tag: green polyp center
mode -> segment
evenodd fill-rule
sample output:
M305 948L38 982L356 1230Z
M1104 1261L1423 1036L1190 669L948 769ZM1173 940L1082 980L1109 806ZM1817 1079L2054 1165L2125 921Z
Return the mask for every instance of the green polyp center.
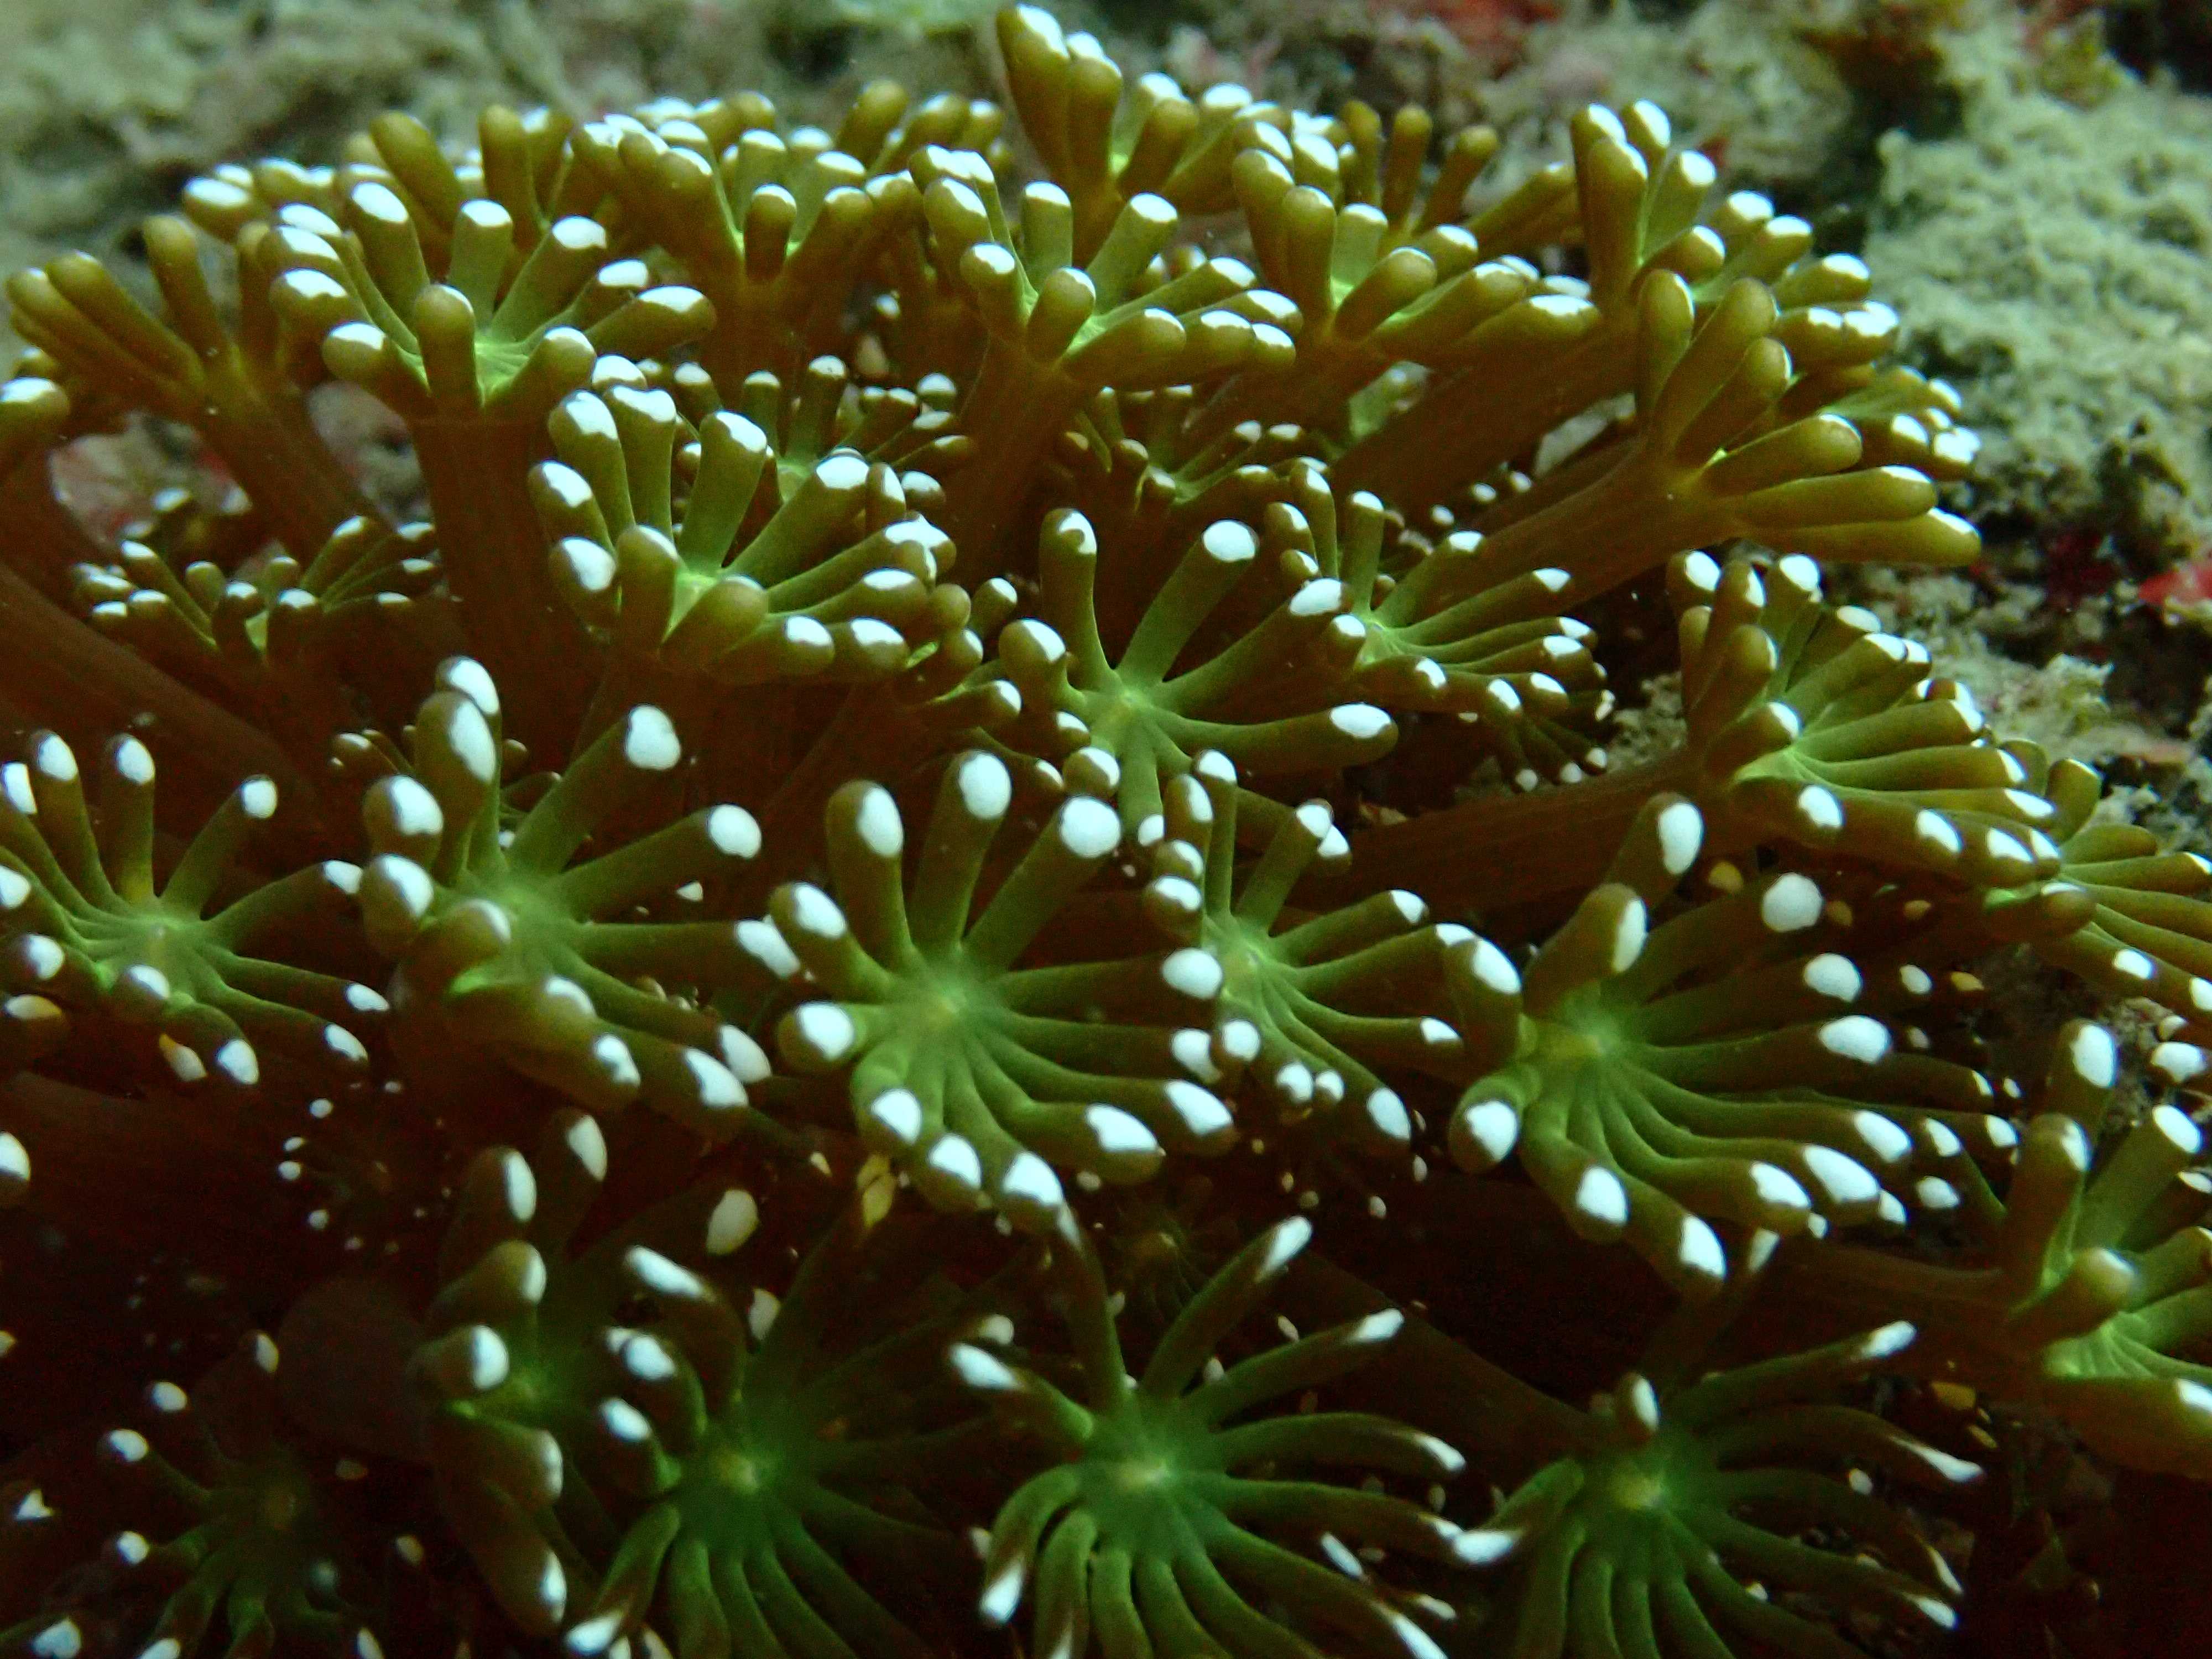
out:
M478 383L488 398L506 386L525 367L539 337L535 333L518 338L489 332L485 325L489 320L489 316L480 319L473 340Z
M1632 1559L1655 1547L1667 1534L1665 1516L1687 1497L1692 1500L1702 1477L1711 1470L1695 1437L1662 1425L1656 1437L1641 1443L1627 1434L1591 1459L1579 1504L1592 1530L1618 1558Z
M1165 1458L1158 1455L1138 1454L1122 1459L1109 1466L1105 1476L1116 1491L1133 1498L1164 1487L1174 1479L1174 1468Z
M1077 711L1091 731L1091 744L1121 757L1146 731L1159 723L1160 712L1151 695L1152 687L1133 682L1118 669L1109 674L1102 684L1082 692Z
M1542 1023L1535 1060L1540 1066L1573 1070L1611 1057L1617 1052L1620 1041L1619 1032L1602 1022L1587 1021L1571 1025L1546 1021Z
M130 966L140 963L157 969L180 987L202 963L195 939L204 921L183 908L156 896L137 900L88 902L82 909L72 907L63 909L64 926L54 930L63 943L80 949L97 962Z
M901 976L901 990L892 1007L901 1026L913 1035L935 1042L960 1037L997 1011L998 1005L987 983L956 953L931 957Z
M803 1463L795 1461L791 1445L734 1407L713 1423L689 1463L677 1498L686 1528L715 1547L742 1547L766 1534L775 1512L793 1507L792 1486L805 1479Z
M202 963L189 927L179 927L168 920L142 921L133 919L118 919L109 926L83 928L81 941L87 952L115 963L118 970L139 963L152 967L164 975L175 988L183 989Z
M514 875L502 868L496 878L484 882L472 896L478 896L503 911L511 921L518 941L532 930L569 921L568 914L553 898L544 884Z
M479 901L495 908L506 918L509 933L507 943L457 974L452 988L465 991L482 981L487 969L495 969L498 980L511 980L517 971L558 973L563 971L544 949L580 924L555 897L548 884L512 874L501 861L499 868L481 873L464 872L453 884L458 898ZM434 915L451 907L441 906Z
M1667 1461L1656 1445L1603 1453L1588 1468L1588 1476L1577 1506L1595 1547L1612 1560L1617 1571L1639 1575L1660 1570L1670 1553L1669 1539L1674 1530L1668 1516L1678 1495Z
M240 1571L253 1570L266 1573L283 1572L311 1547L309 1535L314 1529L314 1500L306 1471L289 1453L278 1451L234 1469L235 1479L216 1488L211 1498L210 1519L232 1535L231 1549Z
M938 979L925 982L907 1002L908 1014L921 1030L933 1036L941 1036L957 1029L972 1011L975 1000L970 988L957 980Z
M260 1491L258 1505L260 1524L265 1530L289 1534L300 1517L302 1508L302 1496L287 1484L278 1481L270 1483Z
M1373 600L1358 599L1343 612L1364 625L1361 648L1354 665L1356 670L1370 670L1424 659L1426 653L1407 642L1398 632L1401 625L1385 618L1381 612L1382 596Z
M1103 1540L1120 1543L1139 1553L1163 1549L1189 1524L1188 1512L1195 1501L1189 1486L1192 1476L1218 1471L1210 1436L1202 1426L1187 1421L1176 1404L1136 1395L1099 1419L1083 1459L1085 1503L1097 1522Z
M1644 1046L1637 1029L1638 1006L1612 992L1603 981L1578 986L1535 1023L1539 1035L1534 1060L1570 1070L1598 1061L1632 1063L1633 1054Z
M1648 1511L1662 1506L1667 1493L1663 1468L1652 1460L1624 1455L1602 1470L1596 1486L1607 1502L1616 1510L1631 1512Z
M748 1499L757 1498L775 1486L781 1462L768 1449L753 1444L742 1433L718 1436L707 1455L707 1467L711 1480L726 1491Z
M1249 997L1261 993L1279 962L1265 929L1231 916L1207 929L1206 946L1215 955L1224 971L1224 994L1233 998L1240 994Z

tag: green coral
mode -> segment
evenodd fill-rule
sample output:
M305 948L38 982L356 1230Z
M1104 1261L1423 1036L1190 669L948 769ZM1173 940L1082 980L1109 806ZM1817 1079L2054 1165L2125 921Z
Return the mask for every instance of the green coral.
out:
M562 1630L569 1651L606 1653L659 1627L679 1656L927 1651L853 1571L937 1553L950 1540L910 1497L928 1474L975 1451L975 1422L939 1369L945 1344L992 1323L989 1301L928 1285L902 1294L884 1234L895 1188L880 1169L870 1175L779 1297L751 1270L732 1276L761 1220L757 1201L744 1188L701 1186L578 1250L571 1235L607 1176L607 1147L592 1119L574 1113L549 1125L535 1159L499 1148L473 1165L442 1255L449 1274L410 1367L430 1413L426 1438L444 1506L511 1616L532 1631ZM879 1293L885 1306L857 1328L841 1309Z
M1325 802L1310 801L1283 816L1257 859L1239 872L1237 862L1239 792L1236 769L1224 755L1206 750L1172 787L1144 902L1152 919L1187 950L1198 950L1219 965L1220 982L1206 1063L1221 1075L1249 1073L1288 1128L1308 1121L1322 1136L1340 1134L1370 1153L1404 1153L1413 1141L1413 1121L1403 1097L1379 1073L1409 1071L1450 1079L1462 1071L1464 1044L1451 1021L1443 960L1447 942L1466 930L1431 926L1419 896L1403 890L1383 893L1340 910L1306 915L1288 904L1303 875L1332 854L1340 864L1347 850Z
M1128 1375L1103 1281L1086 1240L1063 1233L1054 1246L1083 1382L1078 1396L976 1345L954 1346L951 1361L963 1379L1051 1448L1060 1461L1009 1497L991 1529L980 1607L988 1622L1008 1623L1034 1580L1036 1649L1080 1654L1092 1640L1113 1659L1152 1653L1312 1656L1346 1642L1361 1652L1435 1656L1443 1651L1416 1618L1450 1618L1451 1608L1397 1593L1375 1580L1352 1550L1370 1543L1449 1560L1464 1535L1458 1527L1407 1499L1279 1471L1346 1465L1427 1480L1458 1474L1465 1460L1443 1442L1381 1416L1334 1412L1240 1419L1288 1393L1312 1388L1364 1364L1398 1332L1402 1316L1388 1310L1255 1354L1224 1369L1213 1353L1311 1238L1311 1224L1294 1218L1262 1232L1197 1291L1161 1335L1140 1375ZM1285 1546L1279 1536L1321 1532L1328 1565Z
M1926 1332L1917 1366L2004 1400L2030 1401L2070 1424L2089 1443L2131 1465L2203 1476L2212 1465L2212 1369L2191 1358L2212 1328L2212 1235L2203 1226L2206 1197L2201 1176L2186 1181L2204 1146L2202 1130L2176 1106L2160 1103L2098 1149L2121 1070L2117 1044L2102 1026L2078 1020L2060 1031L2039 1111L2026 1129L2002 1200L1974 1161L1956 1152L1943 1167L1972 1251L1964 1261L1920 1263L1858 1249L1810 1254L1798 1266L1809 1286L1858 1298L1875 1297L1919 1318ZM2192 1082L2206 1067L2202 1051L2186 1043L2166 1043L2154 1054L2154 1068L2166 1079Z
M1788 1589L1910 1628L1955 1628L1962 1587L1948 1564L1874 1489L1873 1475L1937 1491L1980 1478L1978 1467L1937 1450L1864 1410L1833 1402L1838 1391L1910 1346L1914 1328L1900 1322L1830 1346L1687 1379L1630 1373L1575 1422L1575 1450L1528 1478L1461 1547L1469 1560L1516 1562L1506 1650L1516 1659L1558 1659L1564 1652L1642 1659L1731 1653L1739 1640L1761 1650L1844 1659L1862 1650L1773 1592ZM1848 1461L1849 1480L1830 1471Z
M397 962L404 1019L428 1024L420 1040L477 1047L597 1110L612 1110L639 1097L713 1135L732 1133L747 1103L745 1085L766 1076L766 1058L748 1036L703 1010L635 981L657 971L682 981L739 970L747 961L727 923L613 920L641 901L670 894L759 850L759 828L744 809L726 804L693 812L639 840L569 867L578 850L624 803L639 801L681 763L684 747L666 714L642 704L618 717L509 823L499 693L473 659L453 659L439 668L440 686L416 714L410 753L364 795L363 822L373 854L360 879L362 915L369 942Z
M149 293L72 254L8 284L27 350L0 382L0 718L29 749L0 779L0 1250L15 1276L0 1343L0 1622L15 1647L308 1648L802 1656L1024 1650L1058 1656L1809 1650L1934 1641L1960 1597L1887 1490L1931 1473L1930 1522L2000 1530L2017 1486L1953 1506L1960 1467L1909 1437L1929 1382L2079 1437L2090 1463L2206 1474L2206 1170L2188 1102L2128 1111L2124 1047L2071 1030L2039 1094L2003 1073L2044 1036L2027 963L2157 1010L2152 1073L2197 1091L2212 990L2212 872L2128 826L2094 774L2001 737L1928 653L1820 591L1830 562L1969 563L1979 544L1946 504L1976 458L1954 392L1892 361L1901 331L1866 264L1719 173L1648 103L1568 115L1563 159L1504 167L1498 134L1353 102L1326 113L1119 68L1095 39L1024 9L997 21L1008 105L869 82L817 125L747 91L570 118L493 107L453 142L389 114L327 158L222 166L144 228ZM198 1452L94 1434L139 1388L264 1324L286 1351ZM379 404L422 472L420 518L387 519L325 435ZM110 436L155 420L161 489L97 503L76 486ZM85 1560L147 1479L174 1499L137 1564ZM1626 761L1620 702L1655 731L1680 664L1682 735ZM1557 1405L1631 1371L1593 1413Z
M1470 1035L1504 1063L1467 1088L1449 1126L1451 1152L1464 1168L1486 1170L1515 1152L1576 1230L1591 1237L1625 1237L1656 1269L1690 1294L1711 1293L1727 1275L1725 1252L1709 1219L1787 1235L1905 1217L1915 1166L1960 1148L1962 1133L1986 1146L2012 1144L1986 1076L1899 1047L1881 1010L1912 1002L1915 978L1873 977L1826 938L1824 894L1808 876L1783 871L1651 916L1701 850L1702 819L1688 800L1661 797L1643 811L1613 872L1522 969L1479 938L1455 947L1455 981Z
M118 1428L104 1435L100 1449L116 1484L132 1488L129 1505L145 1529L123 1528L107 1541L100 1568L157 1607L149 1622L125 1637L97 1601L0 1631L0 1644L46 1659L72 1659L95 1641L125 1639L146 1659L219 1651L233 1659L280 1650L349 1655L350 1659L381 1659L382 1647L362 1622L368 1583L337 1511L331 1478L311 1468L308 1452L279 1431L275 1390L279 1351L269 1336L256 1332L199 1385L215 1408L172 1382L156 1382L145 1391L144 1428ZM189 1517L172 1534L161 1523L171 1513ZM356 1465L339 1469L340 1479L365 1473Z
M246 1089L260 1083L263 1046L337 1076L365 1072L371 1057L353 1026L372 1029L386 1010L386 998L368 986L254 955L251 947L269 933L344 908L359 890L363 872L355 865L326 860L212 909L219 890L258 828L276 817L279 792L265 776L242 782L156 880L154 760L144 744L131 735L112 739L100 759L96 822L75 751L59 735L44 732L31 738L27 760L0 769L0 912L10 919L6 969L27 1000L9 1014L17 1024L41 1020L39 1001L153 1031L171 1073L186 1085L215 1076Z
M846 1072L855 1124L868 1146L897 1159L934 1204L956 1209L994 1203L1027 1227L1053 1225L1064 1200L1055 1164L1118 1182L1146 1178L1158 1168L1167 1150L1220 1151L1235 1135L1229 1109L1190 1075L1206 1063L1164 1019L1203 1013L1221 986L1221 964L1199 946L1160 955L1025 963L1032 942L1115 849L1120 825L1109 806L1080 794L1066 799L979 905L978 885L1013 802L1012 778L996 757L979 750L953 758L939 787L910 884L902 875L905 823L893 795L877 784L849 784L830 799L825 829L835 896L804 882L781 888L751 935L766 959L794 980L803 970L828 997L799 1002L776 1027L781 1053L799 1072ZM1112 1024L1091 1016L1101 1006L1116 1011Z
M1040 538L1038 615L1010 622L997 636L994 671L1020 692L1021 712L1001 735L1014 748L1098 775L1098 788L1117 799L1124 827L1142 843L1156 836L1164 781L1187 770L1200 753L1216 750L1255 778L1332 769L1376 760L1394 745L1397 729L1383 709L1337 691L1346 665L1310 662L1345 603L1341 583L1315 579L1275 600L1258 597L1251 620L1233 625L1217 615L1259 585L1261 540L1244 523L1225 519L1203 527L1169 571L1125 638L1110 644L1102 632L1095 596L1100 585L1121 586L1091 525L1079 514L1064 511L1048 519Z

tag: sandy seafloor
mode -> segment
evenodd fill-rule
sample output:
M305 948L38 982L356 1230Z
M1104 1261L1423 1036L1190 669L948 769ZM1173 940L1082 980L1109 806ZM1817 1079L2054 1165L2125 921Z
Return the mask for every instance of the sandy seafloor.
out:
M1506 136L1493 180L1565 154L1564 117L1588 100L1655 99L1721 165L1726 186L1759 189L1814 223L1825 249L1862 252L1904 321L1906 360L1954 384L1984 442L1979 471L1951 503L1983 526L1987 558L1960 575L1841 574L1837 586L1921 638L1977 693L1998 728L2105 766L2130 787L2130 810L2186 843L2209 847L2212 606L2142 596L2191 592L2192 562L2212 554L2212 98L2202 91L2212 35L2203 0L2136 0L2097 10L2067 0L1715 0L1645 7L1555 0L1551 21L1531 21L1528 0L1054 0L1069 26L1091 27L1131 69L1165 68L1193 85L1227 78L1319 110L1355 95L1384 108L1419 99L1447 126L1487 119ZM800 119L826 118L866 79L889 73L918 89L994 90L987 0L0 0L0 267L12 269L76 246L133 267L133 226L194 174L227 159L271 153L323 161L380 110L398 106L457 138L490 100L589 114L664 93L696 98L754 86ZM63 482L85 511L122 510L169 461L157 431L80 445ZM396 497L410 485L392 430L365 410L346 437ZM1623 753L1664 736L1668 688L1657 684L1614 739Z

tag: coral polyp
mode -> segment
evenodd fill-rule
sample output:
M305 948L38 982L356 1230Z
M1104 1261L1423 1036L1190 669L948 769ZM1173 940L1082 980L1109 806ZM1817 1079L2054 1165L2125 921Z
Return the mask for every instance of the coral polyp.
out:
M1364 1468L1425 1481L1456 1476L1466 1460L1444 1441L1382 1417L1360 1413L1310 1413L1238 1419L1275 1400L1360 1366L1398 1333L1405 1316L1387 1310L1246 1358L1227 1370L1212 1354L1312 1237L1310 1224L1293 1218L1260 1234L1194 1295L1160 1336L1140 1376L1127 1374L1102 1273L1079 1233L1058 1241L1068 1322L1084 1377L1078 1398L971 1343L954 1346L950 1359L960 1377L1053 1447L1060 1461L1014 1492L993 1522L979 1607L988 1622L1006 1623L1036 1578L1036 1645L1043 1651L1082 1652L1092 1631L1105 1651L1314 1652L1301 1628L1366 1651L1433 1656L1443 1652L1416 1620L1369 1580L1354 1549L1377 1544L1449 1559L1464 1534L1459 1527L1401 1496L1283 1474L1284 1466ZM1308 1559L1267 1534L1320 1530L1328 1565ZM1288 1618L1262 1614L1254 1600L1291 1608ZM1448 1604L1422 1606L1428 1620L1452 1618Z
M75 254L9 283L25 353L0 391L0 1652L83 1656L551 1652L710 1659L1021 1652L1137 1658L1933 1652L1977 1607L1963 1490L2011 1476L1927 1425L1960 1395L2126 1470L2212 1478L2212 1180L2195 1116L2212 1022L2212 872L2132 823L2090 768L2004 737L1927 651L1850 602L1850 565L1962 566L1979 550L1949 490L1975 459L1950 390L1892 361L1899 326L1865 264L1717 173L1650 104L1578 112L1565 159L1497 184L1497 135L1353 102L1327 114L1143 75L1030 7L997 19L1010 107L871 84L836 121L799 125L755 93L570 119L495 107L455 143L388 115L323 166L222 166L144 228L156 300ZM158 421L198 460L111 539L55 482L90 436ZM426 510L387 515L317 428L325 395L380 402L413 448ZM1669 602L1682 717L1615 743L1623 708L1650 714ZM2010 995L2040 1036L1995 1050L1980 1012Z

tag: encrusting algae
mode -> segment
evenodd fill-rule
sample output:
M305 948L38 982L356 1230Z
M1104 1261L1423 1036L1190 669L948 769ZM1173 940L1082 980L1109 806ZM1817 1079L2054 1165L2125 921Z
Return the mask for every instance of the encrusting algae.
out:
M1899 326L1865 265L1716 174L1650 104L1577 114L1569 156L1504 191L1485 185L1496 137L1352 104L1329 117L1121 70L1030 8L998 18L1012 108L868 86L834 131L789 126L757 94L568 121L490 108L465 150L389 115L330 167L225 166L145 227L155 308L82 255L9 279L24 356L0 392L0 696L26 735L0 777L0 1194L9 1216L8 1397L50 1402L0 1446L0 1650L40 1656L244 1654L1033 1655L1853 1654L1858 1640L1941 1642L1972 1607L1930 1521L1982 1468L1885 1418L1883 1402L1924 1384L2054 1418L2121 1466L2212 1478L2212 1179L2189 1107L2212 1025L2212 867L2099 815L2100 779L1998 733L1922 647L1822 595L1824 563L1967 564L1978 539L1938 501L1975 458L1953 392L1890 362ZM1970 1030L1994 951L2023 952L2161 1013L2150 1079L2185 1100L2122 1121L2123 1048L2093 1023L2060 1030L2040 1081L1997 1074ZM177 494L110 545L56 498L52 457L137 411L187 426L239 489L216 508ZM309 394L335 380L379 399L411 436L430 517L391 522L315 434ZM1458 1285L1607 1360L1587 1413L1491 1364ZM1611 669L1650 659L1671 606L1686 722L1672 750L1610 768ZM188 1263L197 1300L132 1292L143 1346L64 1342L67 1289L155 1255ZM1534 1188L1523 1250L1435 1265L1440 1225ZM1620 1294L1528 1299L1567 1233L1611 1251Z

